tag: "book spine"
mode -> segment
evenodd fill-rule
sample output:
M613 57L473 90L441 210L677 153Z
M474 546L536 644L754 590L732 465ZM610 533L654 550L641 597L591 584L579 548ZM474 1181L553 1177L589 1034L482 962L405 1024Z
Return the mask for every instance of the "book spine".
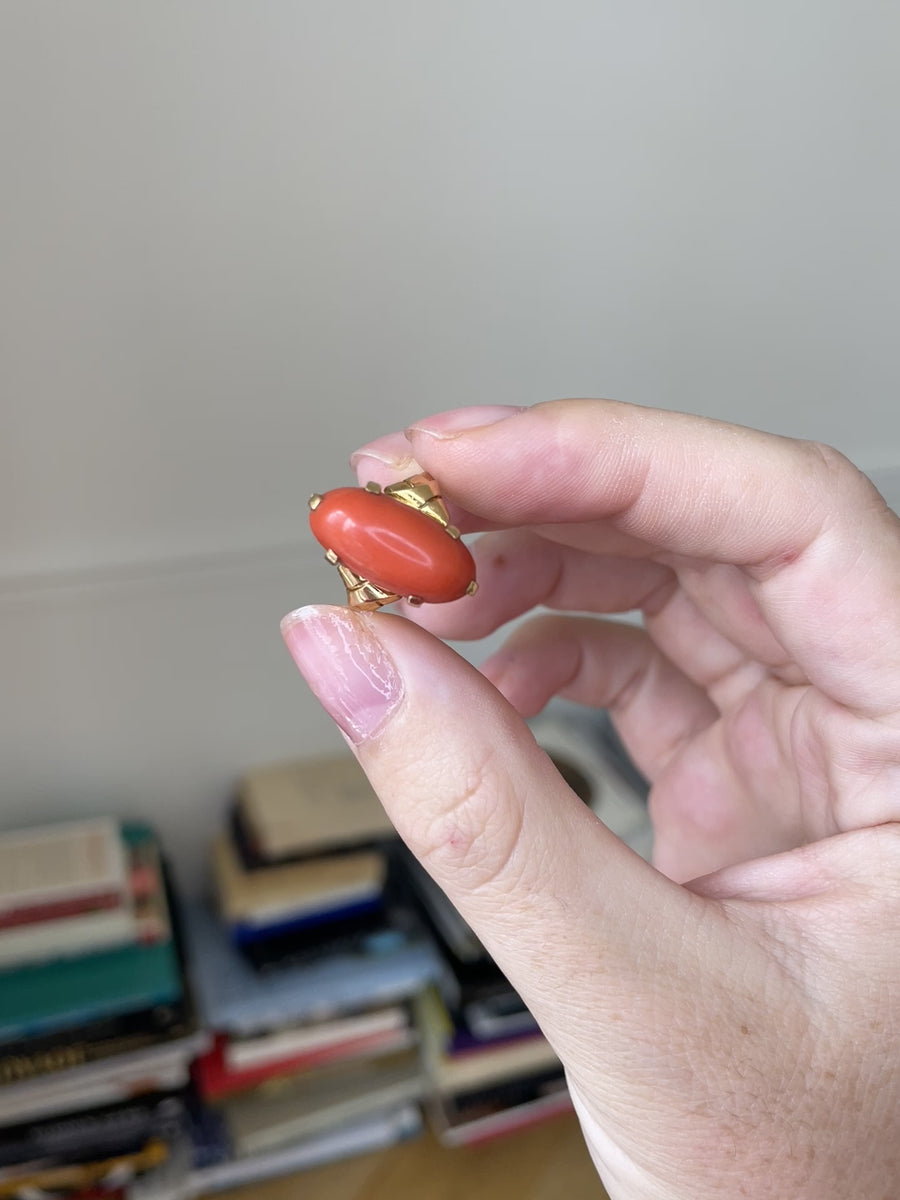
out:
M354 1122L290 1146L258 1155L234 1159L216 1166L192 1172L189 1180L190 1194L197 1195L239 1186L257 1184L266 1179L387 1147L418 1133L423 1128L418 1105L407 1105L396 1111L389 1111Z
M83 1162L140 1149L150 1137L173 1137L185 1130L187 1119L185 1102L182 1096L152 1093L147 1096L117 1105L32 1122L0 1132L0 1169L28 1161Z
M126 908L108 909L0 931L0 968L5 970L38 962L67 957L76 957L134 941L137 933L137 925L133 912Z
M19 1038L0 1044L0 1087L72 1067L103 1060L126 1052L164 1044L174 1039L187 1036L196 1030L196 1019L190 999L185 994L176 1002L147 1007L134 1012L97 1020L39 1036Z
M380 890L363 898L322 910L308 912L296 917L282 917L252 922L245 919L231 923L230 930L232 940L239 945L294 935L315 929L329 930L346 922L352 922L355 918L381 913L383 909L383 902Z
M0 911L0 931L52 920L59 920L104 910L121 907L124 898L122 892L110 890L63 899L28 905L16 908L10 908Z
M98 820L52 825L0 836L0 911L6 913L19 912L38 906L114 892L119 893L124 901L128 891L126 856L118 823L109 817Z
M262 1084L318 1067L348 1059L366 1056L394 1047L395 1035L389 1031L345 1040L276 1061L234 1071L228 1069L224 1057L224 1042L219 1038L213 1049L194 1063L194 1075L201 1094L208 1100L219 1100L251 1089Z
M119 996L111 995L103 1000L93 1000L69 1009L65 1014L65 1027L69 1028L115 1017L124 1010ZM23 1020L6 1026L3 1031L4 1039L9 1041L54 1035L63 1027L61 1021L54 1015L30 1021ZM177 1003L181 992L181 984L169 980L161 981L149 985L133 1002L142 1009Z
M31 1053L8 1054L0 1057L0 1087L28 1080L111 1058L124 1054L165 1044L175 1038L188 1035L193 1029L187 1021L183 1026L175 1025L164 1031L137 1030L117 1036L91 1041L79 1040L60 1044Z
M22 1193L26 1195L42 1189L52 1190L77 1191L108 1179L112 1182L124 1173L137 1173L148 1170L166 1161L168 1157L168 1147L163 1139L152 1138L136 1153L117 1156L91 1163L51 1166L43 1169L39 1167L31 1173L0 1181L0 1197L13 1198Z

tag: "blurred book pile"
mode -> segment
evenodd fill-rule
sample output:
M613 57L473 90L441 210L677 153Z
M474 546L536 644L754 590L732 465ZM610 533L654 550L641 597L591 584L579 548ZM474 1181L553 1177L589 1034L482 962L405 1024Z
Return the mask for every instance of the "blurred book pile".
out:
M207 1043L197 1028L184 973L174 904L157 838L147 825L101 818L0 835L0 1197L34 1200L55 1195L76 1198L125 1196L137 1179L168 1162L184 1135L190 1063Z
M435 976L439 966L432 944L408 906L397 901L390 879L396 836L356 760L350 754L256 771L246 776L228 825L213 844L215 902L188 909L186 926L199 1006L215 1042L195 1065L196 1085L208 1117L206 1143L197 1147L193 1185L196 1190L220 1189L389 1145L422 1130L421 1104L426 1084L411 1003Z
M409 853L403 851L400 865L410 896L429 927L443 965L435 984L416 998L416 1020L422 1037L422 1053L429 1084L426 1107L434 1133L444 1144L452 1146L487 1140L565 1111L571 1107L561 1064L527 1008L475 935L445 895Z
M250 771L211 848L211 880L206 899L180 903L152 828L106 818L0 835L0 1200L185 1200L389 1146L423 1131L425 1119L445 1146L470 1144L509 1133L571 1108L562 1066L517 993L447 897L401 844L355 758L346 754ZM531 726L570 786L635 852L647 855L651 842L644 787L603 714L589 717L552 708Z

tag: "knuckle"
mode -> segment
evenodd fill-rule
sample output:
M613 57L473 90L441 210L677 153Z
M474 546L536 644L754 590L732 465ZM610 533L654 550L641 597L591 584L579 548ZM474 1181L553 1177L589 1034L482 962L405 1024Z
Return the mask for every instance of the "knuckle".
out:
M452 761L444 764L441 773L446 782L439 806L433 806L420 828L414 830L414 849L425 865L441 880L452 880L455 888L463 887L468 892L497 889L503 892L513 891L522 872L519 852L524 822L524 801L516 793L500 762L496 748L486 747L478 758L462 770Z
M800 444L814 468L824 472L829 476L841 477L848 471L855 471L855 469L847 458L839 451L829 444L813 440L800 442Z
M807 441L798 443L806 457L809 469L824 495L832 497L836 505L840 506L848 500L855 500L862 505L876 503L880 499L874 486L865 474L845 455L827 443L815 441Z
M527 651L549 645L560 648L568 642L578 647L579 642L578 634L583 627L573 616L554 613L543 613L526 619L508 637L506 645L521 651Z

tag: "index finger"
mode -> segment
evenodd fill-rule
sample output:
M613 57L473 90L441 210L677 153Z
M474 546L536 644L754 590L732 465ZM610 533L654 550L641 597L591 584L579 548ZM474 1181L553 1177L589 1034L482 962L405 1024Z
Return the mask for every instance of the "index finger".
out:
M647 546L651 555L684 571L693 559L741 566L758 603L775 634L813 682L838 700L868 713L900 708L900 637L897 614L900 591L900 524L867 478L835 450L698 417L599 400L563 400L508 411L506 419L478 424L477 411L457 410L419 421L407 431L415 460L439 479L445 496L489 526L526 526L596 522Z
M796 555L818 534L830 511L838 506L834 487L846 461L828 448L706 418L602 400L549 401L524 409L507 409L499 421L495 409L490 424L477 424L479 410L455 410L418 421L406 431L415 459L439 478L446 495L490 524L509 527L602 520L662 551L753 567ZM875 491L853 468L842 481Z

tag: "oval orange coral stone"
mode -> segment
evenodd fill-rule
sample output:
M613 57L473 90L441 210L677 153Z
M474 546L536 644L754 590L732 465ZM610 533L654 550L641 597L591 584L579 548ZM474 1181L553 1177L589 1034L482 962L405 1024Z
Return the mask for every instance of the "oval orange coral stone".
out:
M343 487L326 492L310 515L310 526L315 537L324 548L332 550L343 564L362 578L389 592L402 596L416 596L429 603L448 602L462 597L475 577L474 561L467 547L458 539L451 536L437 520L384 494L370 492L362 488Z

